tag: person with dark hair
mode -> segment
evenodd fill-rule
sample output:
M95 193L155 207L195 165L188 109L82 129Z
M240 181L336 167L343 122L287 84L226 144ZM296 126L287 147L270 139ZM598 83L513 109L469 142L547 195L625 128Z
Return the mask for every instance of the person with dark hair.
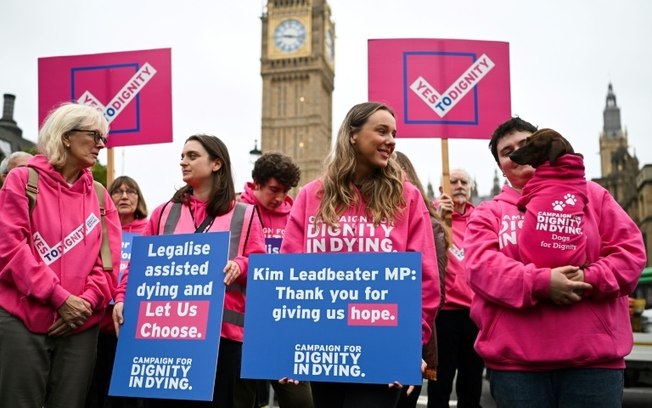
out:
M438 313L444 303L445 295L445 279L448 260L447 257L447 251L451 243L451 236L449 229L428 198L412 164L408 157L403 152L395 151L396 158L403 171L407 180L418 188L423 198L429 213L432 227L432 232L435 240L441 297ZM437 338L438 334L433 321L433 330L430 339L423 347L422 353L423 359L427 365L422 377L430 382L438 380L438 343ZM416 386L408 396L407 389L403 390L397 408L413 408L417 406L419 394L421 390L421 386Z
M236 382L240 377L246 283L247 279L248 257L253 253L265 253L265 248L261 223L254 206L237 202L232 175L230 157L226 146L217 136L198 134L187 138L181 153L181 174L186 185L178 190L170 200L154 209L143 235L155 235L229 231L232 225L239 225L239 231L230 231L240 235L239 245L224 267L224 283L227 288L224 299L224 311L222 324L213 402L198 402L184 401L183 406L192 407L230 408L234 406L234 395ZM125 278L116 292L114 312L114 320L117 327L123 323L124 294L127 282ZM179 407L179 400L147 400L148 407ZM238 222L232 223L233 217L239 217Z
M445 280L446 296L442 309L438 314L436 321L439 351L438 381L428 381L428 408L448 408L454 381L458 407L479 407L482 394L482 377L484 369L483 360L473 348L478 332L477 325L470 319L470 308L474 294L467 284L464 269L465 250L463 244L467 223L475 207L471 201L471 190L473 181L467 171L460 169L451 169L449 178L450 196L443 193L443 186L439 186L440 196L437 201L437 208L442 217L450 213L453 242L447 252L448 266Z
M440 289L434 240L429 214L421 194L415 186L405 181L403 172L393 156L395 146L396 120L393 112L385 103L367 102L353 106L348 112L339 129L335 146L327 157L323 176L305 185L299 192L291 211L280 253L331 253L364 251L363 243L382 237L388 242L382 249L387 252L420 252L422 265L421 322L422 346L430 340L433 322L440 302ZM315 408L364 407L391 408L397 405L401 392L398 385L328 382L311 382ZM357 243L342 247L337 244L346 233L360 227L363 219L364 232L355 238ZM309 231L315 228L326 238L324 247L315 247ZM413 361L416 367L426 368L424 361Z
M280 248L286 225L293 202L292 198L287 192L298 185L301 173L299 168L290 157L279 153L269 152L264 154L255 161L252 173L253 182L247 182L239 201L256 206L261 218L267 253L278 253ZM313 406L311 391L309 382L302 382L296 385L292 384L282 384L275 380L271 380L271 384L277 395L280 408L309 408ZM252 408L256 399L256 387L263 386L268 382L242 379L238 385L237 404L238 408ZM262 391L258 395L265 395Z
M525 143L525 139L528 135L537 131L537 127L526 121L518 117L513 117L500 125L493 133L489 143L489 148L496 162L501 170L500 155L498 143L504 136L518 133L522 133L525 137L519 139L519 146Z
M527 137L536 131L535 127L519 118L511 118L497 128L492 137L489 146L500 168L509 182L492 201L485 201L475 209L468 222L464 243L467 280L475 294L471 307L471 316L480 330L474 347L484 359L489 371L491 393L499 407L621 407L624 382L625 356L631 351L633 342L629 313L628 296L634 289L647 260L640 230L607 190L592 181L586 181L588 203L585 209L584 234L595 239L588 239L586 247L587 265L568 265L557 267L542 267L521 261L518 246L532 244L522 232L524 214L517 207L523 188L536 171L532 166L514 163L509 155L523 146Z
M39 132L38 143L40 153L30 160L28 167L13 168L0 191L0 334L0 407L84 407L93 372L99 323L111 298L117 281L120 255L120 226L117 211L106 189L94 181L90 168L96 164L100 151L106 147L109 124L96 108L74 103L65 103L50 111Z
M240 201L254 205L258 208L261 217L268 253L277 253L280 248L280 243L278 239L282 238L293 201L292 197L288 195L289 190L297 186L299 182L301 173L299 168L290 157L277 153L264 153L255 163L252 172L253 182L246 182Z
M128 176L120 176L115 179L109 188L109 191L118 211L124 232L142 233L147 223L148 210L141 190L137 182L132 178Z
M108 396L109 388L117 346L117 338L112 318L113 308L112 304L107 307L105 316L100 325L100 332L98 338L96 363L92 382L86 402L86 408L104 408L107 404L113 408L130 408L139 406L139 400L134 398ZM123 233L132 234L142 234L147 224L147 217L148 213L146 204L140 188L136 181L128 176L120 176L115 179L108 188L111 198L117 209ZM121 271L127 263L121 262ZM127 244L123 236L123 245Z

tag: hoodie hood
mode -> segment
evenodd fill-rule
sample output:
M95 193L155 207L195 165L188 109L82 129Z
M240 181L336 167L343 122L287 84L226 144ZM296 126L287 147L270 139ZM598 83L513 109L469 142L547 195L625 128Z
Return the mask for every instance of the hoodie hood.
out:
M271 213L288 216L293 204L293 200L290 195L286 195L284 200L279 207L273 210L269 210L264 208L260 202L256 197L254 193L254 189L255 187L253 182L246 182L244 191L241 196L240 201L257 206L260 212L264 212Z
M516 190L512 187L506 184L502 188L501 192L496 196L494 198L495 202L496 201L506 202L504 203L516 205L522 194Z
M245 184L245 189L240 198L240 201L256 206L258 210L262 224L265 238L281 238L284 236L285 228L293 204L293 200L288 194L280 206L274 210L268 210L259 202L254 193L254 185L252 181Z
M146 225L147 227L148 220L145 218L141 219L136 219L128 224L122 225L122 231L125 232L133 233L138 234L142 234L145 229Z
M90 169L86 168L81 170L80 177L71 185L66 181L59 171L58 171L51 165L46 157L42 155L37 155L29 161L28 166L36 169L39 173L39 183L47 183L54 188L60 187L62 191L67 191L73 193L84 193L92 188L93 178Z

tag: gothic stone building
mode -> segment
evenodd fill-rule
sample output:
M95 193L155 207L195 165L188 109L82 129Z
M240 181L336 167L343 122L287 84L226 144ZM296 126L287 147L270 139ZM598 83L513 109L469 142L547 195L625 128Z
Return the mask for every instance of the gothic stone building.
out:
M23 151L32 149L36 146L34 143L26 139L22 138L22 130L18 127L16 122L13 117L14 109L15 95L9 94L4 94L3 114L0 120L0 161L15 151Z
M642 233L645 243L648 256L647 266L651 266L649 255L652 243L652 164L646 164L640 170L638 159L629 153L627 131L622 129L620 117L620 110L616 102L616 98L611 84L609 84L605 107L603 113L603 128L599 138L601 165L601 177L593 180L605 187L638 225Z

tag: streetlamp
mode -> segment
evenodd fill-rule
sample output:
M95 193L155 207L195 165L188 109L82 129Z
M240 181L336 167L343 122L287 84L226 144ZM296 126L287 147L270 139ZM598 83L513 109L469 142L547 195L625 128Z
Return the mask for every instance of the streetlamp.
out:
M249 159L251 164L255 163L258 158L260 158L263 152L257 148L257 140L255 140L255 145L253 149L249 151Z

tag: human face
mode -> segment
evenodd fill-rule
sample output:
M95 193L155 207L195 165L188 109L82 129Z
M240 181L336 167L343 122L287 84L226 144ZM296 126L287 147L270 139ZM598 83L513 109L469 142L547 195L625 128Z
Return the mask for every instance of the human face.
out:
M272 211L276 210L284 201L290 188L277 181L275 178L270 178L264 185L254 182L254 194L259 203L267 210Z
M210 156L201 143L195 140L191 140L185 143L182 151L180 164L182 171L182 180L195 189L204 186L209 187L211 182L213 173L218 171L221 167L222 163L220 159L211 160Z
M377 169L386 167L395 148L396 122L394 117L387 110L381 109L372 114L361 128L351 135L350 141L355 151L356 161L356 166L355 175L356 181L360 181L367 177Z
M501 138L497 144L497 150L499 162L499 167L513 188L520 191L534 173L534 168L528 165L520 165L512 161L508 156L513 152L517 150L524 145L525 139L532 134L526 131L518 131L509 134Z
M450 181L451 195L455 208L459 212L463 212L458 209L463 209L466 203L469 201L471 193L471 183L468 176L465 172L458 169L451 170Z
M121 184L120 186L111 192L111 197L117 209L120 216L126 217L133 216L136 211L138 203L138 191L130 187L125 184Z
M100 150L106 147L106 138L99 130L93 129L87 129L79 128L67 132L67 137L68 143L65 147L69 147L69 162L75 167L83 168L92 167L96 163Z

